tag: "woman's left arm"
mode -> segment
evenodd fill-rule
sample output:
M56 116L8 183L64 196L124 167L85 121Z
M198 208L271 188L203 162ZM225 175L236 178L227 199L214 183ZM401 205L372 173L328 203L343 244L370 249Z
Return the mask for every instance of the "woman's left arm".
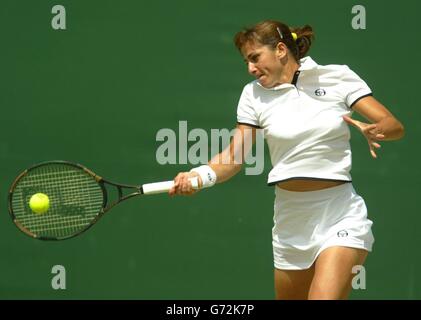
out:
M343 117L346 122L354 126L362 132L368 141L371 155L375 158L377 157L374 148L380 148L380 145L375 141L388 141L401 139L404 135L404 128L400 121L397 120L390 111L372 96L363 98L355 103L352 108L355 111L371 122L371 124L369 124L358 121L346 116Z

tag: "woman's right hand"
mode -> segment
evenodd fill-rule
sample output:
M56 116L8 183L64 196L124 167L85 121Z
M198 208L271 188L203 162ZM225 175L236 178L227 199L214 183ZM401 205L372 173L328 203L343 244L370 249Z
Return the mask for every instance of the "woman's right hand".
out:
M200 177L198 173L194 172L180 172L174 179L174 186L169 190L169 194L170 196L179 195L192 195L199 191L202 186L202 182ZM198 183L199 189L193 189L191 183L189 179L195 177L199 178L198 179Z

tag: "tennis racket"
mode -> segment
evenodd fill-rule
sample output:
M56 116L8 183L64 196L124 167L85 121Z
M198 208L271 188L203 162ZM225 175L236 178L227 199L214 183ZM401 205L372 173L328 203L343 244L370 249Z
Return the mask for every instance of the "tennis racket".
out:
M134 196L155 194L168 192L175 185L173 181L158 182L145 184L139 186L119 184L107 181L82 165L64 161L50 161L35 165L21 173L15 180L11 186L8 197L9 212L16 226L27 235L40 240L64 240L79 235L88 229L100 219L105 213L119 203ZM29 205L30 198L37 193L42 193L48 196L49 202L49 209L43 214L33 212ZM198 189L198 179L193 177L190 181L194 189ZM116 199L112 201L110 196L115 194Z

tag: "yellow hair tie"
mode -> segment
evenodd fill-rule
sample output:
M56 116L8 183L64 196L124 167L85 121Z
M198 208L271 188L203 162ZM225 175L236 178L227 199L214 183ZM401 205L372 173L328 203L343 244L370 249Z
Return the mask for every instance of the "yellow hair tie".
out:
M292 32L291 34L293 38L294 41L296 41L298 37L296 33Z

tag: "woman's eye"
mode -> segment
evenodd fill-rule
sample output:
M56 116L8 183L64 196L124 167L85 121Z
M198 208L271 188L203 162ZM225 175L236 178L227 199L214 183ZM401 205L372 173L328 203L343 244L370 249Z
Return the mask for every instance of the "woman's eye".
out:
M248 59L250 60L246 60L246 58L244 61L246 65L250 62L255 63L259 62L258 61L259 55L255 55L253 56L252 56Z

